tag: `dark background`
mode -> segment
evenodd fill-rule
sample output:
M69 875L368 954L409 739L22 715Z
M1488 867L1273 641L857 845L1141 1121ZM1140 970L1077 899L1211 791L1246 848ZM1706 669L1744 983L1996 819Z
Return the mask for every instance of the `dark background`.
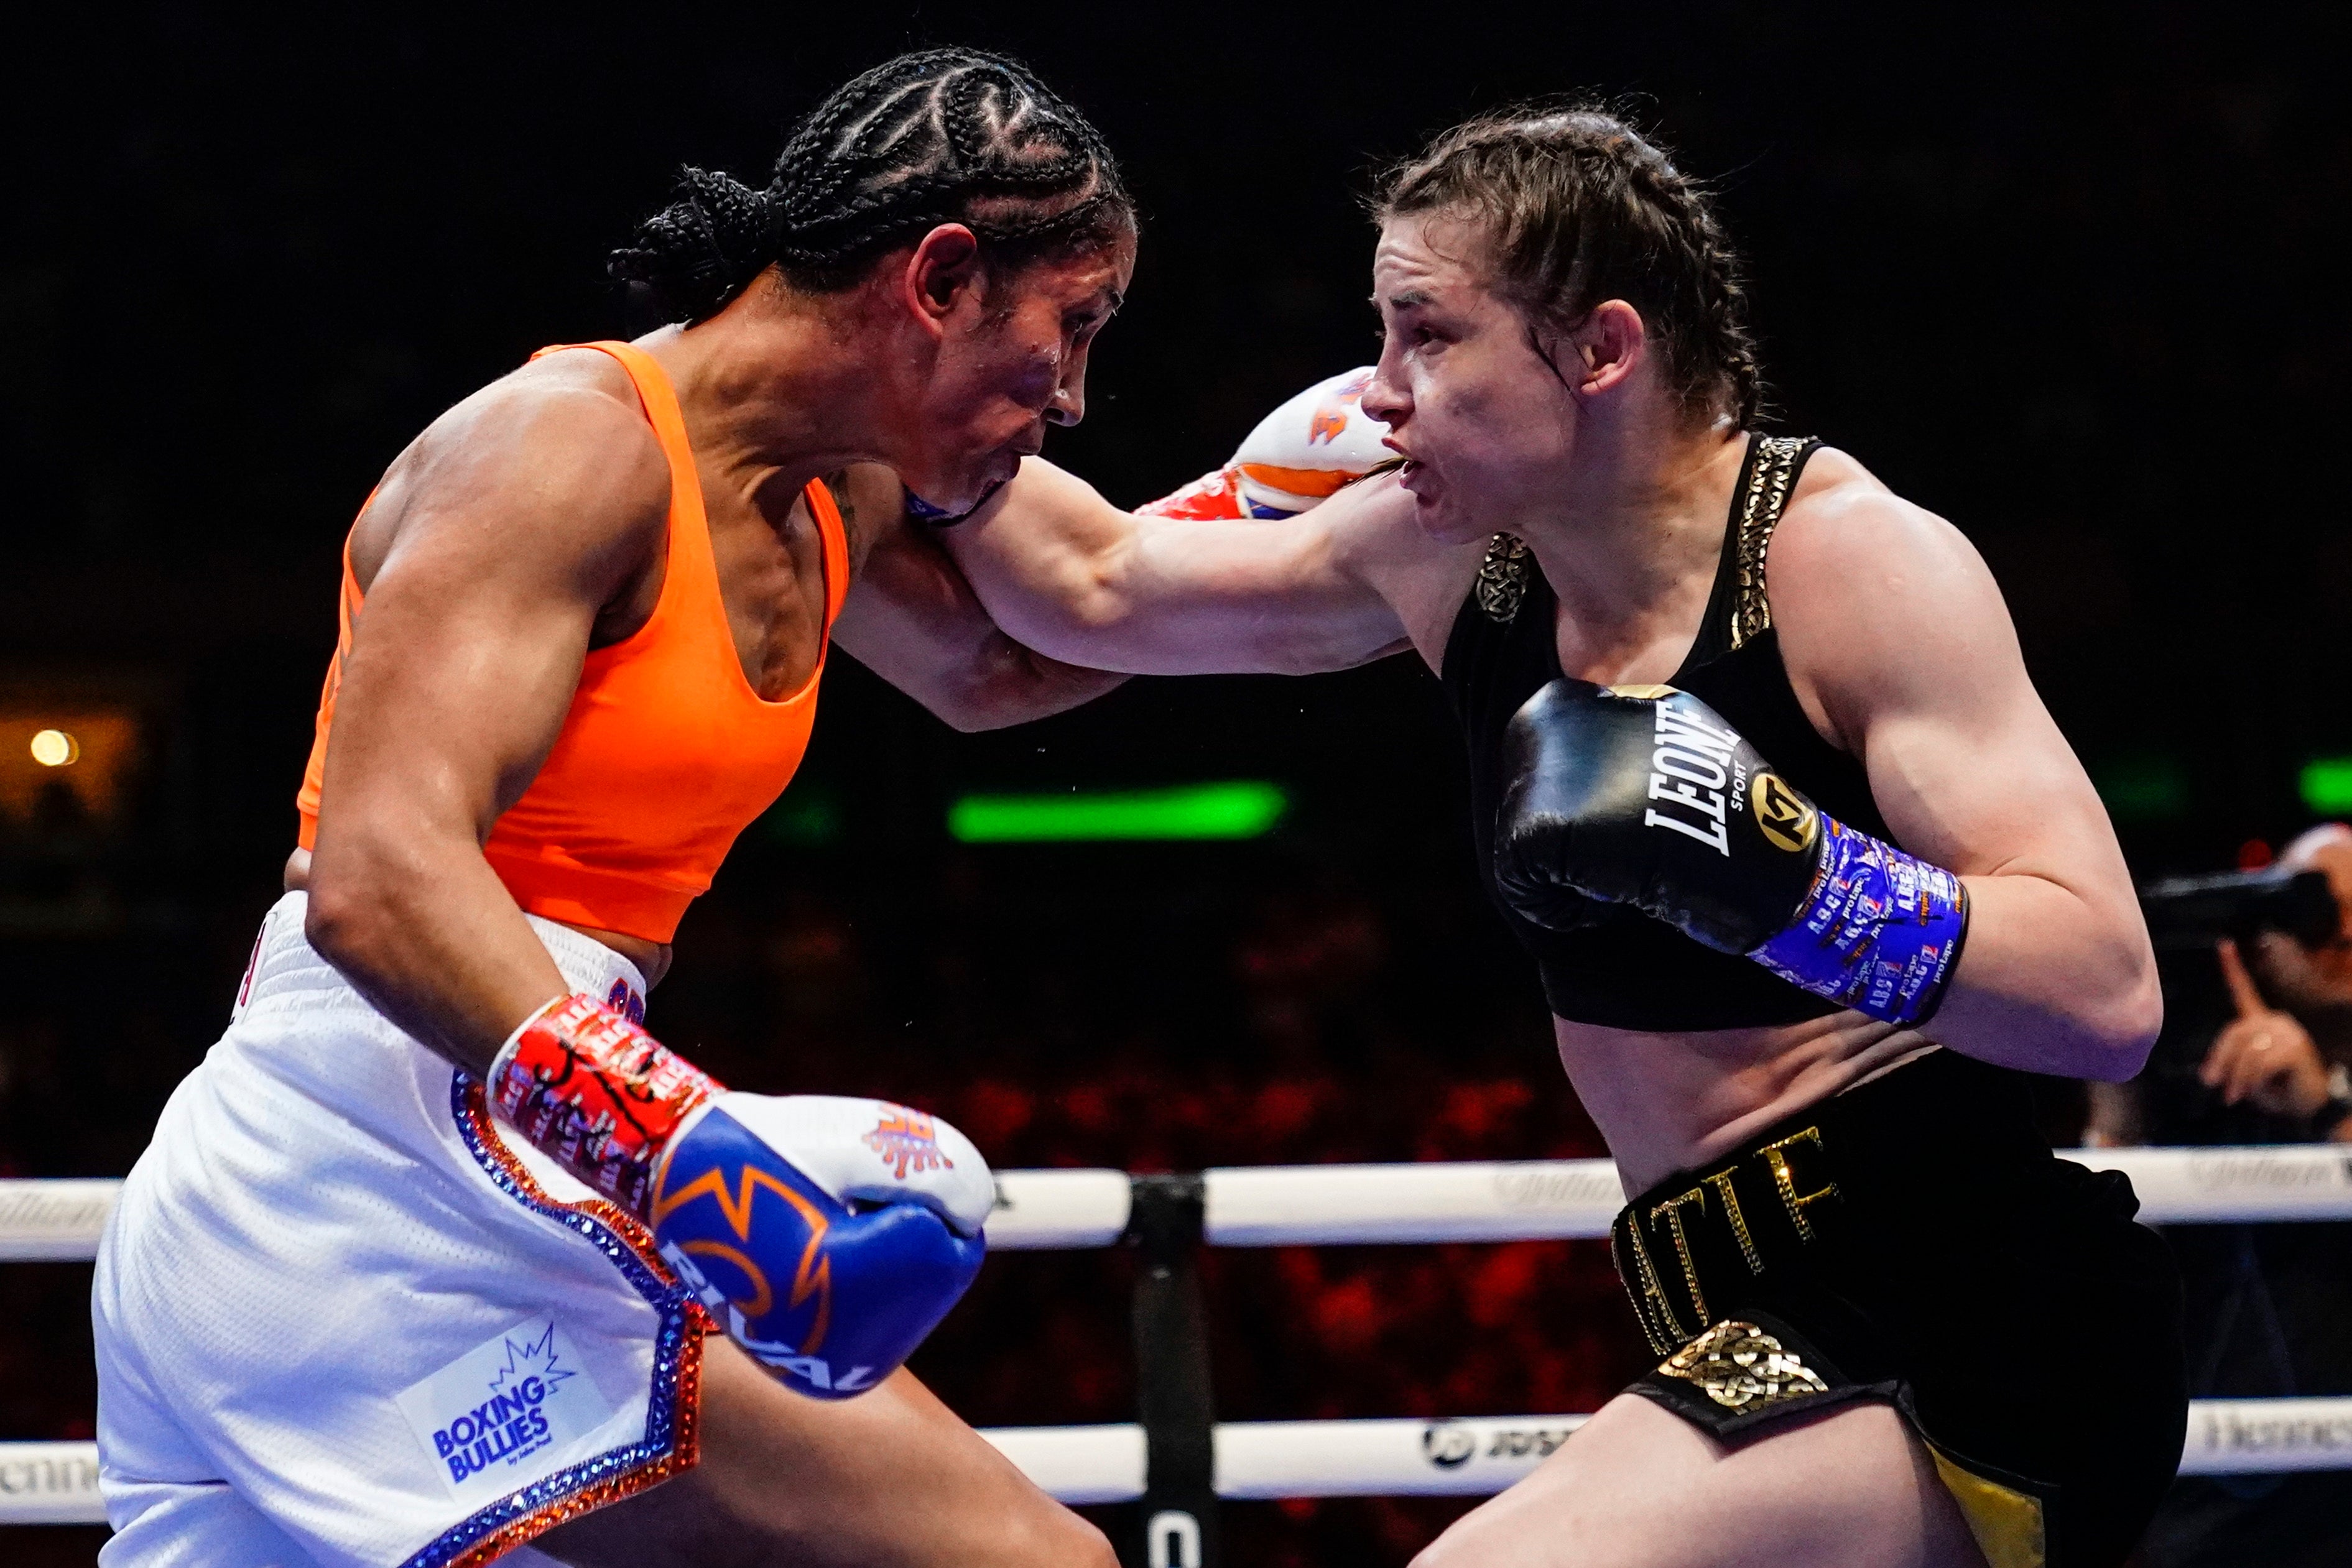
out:
M15 982L0 1023L0 1170L21 1175L121 1174L167 1093L217 1032L256 920L273 896L333 622L337 546L376 475L435 413L541 346L622 329L601 266L685 161L761 172L790 120L850 73L910 45L961 41L1019 53L1104 127L1148 210L1131 304L1097 349L1089 422L1048 452L1130 504L1189 480L1285 395L1374 354L1361 198L1373 169L1465 113L1524 94L1586 89L1622 98L1718 189L1748 255L1777 429L1825 435L1972 537L2008 592L2039 685L2106 793L2140 872L2217 868L2305 824L2296 769L2352 747L2337 660L2352 544L2340 518L2341 388L2352 345L2337 286L2351 161L2334 6L1779 9L1724 5L1551 7L1540 21L1466 8L669 7L405 7L226 18L194 6L100 9L16 43L0 235L0 710L103 706L141 722L128 803L101 821L60 797L0 820L0 944ZM1552 1062L1538 996L1469 879L1455 750L1431 677L1410 660L1317 680L1139 681L1079 715L999 736L956 737L842 660L803 775L688 920L654 1025L737 1085L903 1094L951 1114L1003 1166L1540 1155L1599 1152ZM1213 1261L1222 1414L1263 1416L1590 1409L1627 1375L1626 1325L1601 1256L1583 1246L1223 1255ZM1129 1404L1120 1257L1001 1259L918 1364L978 1422L1118 1419ZM1273 837L1231 847L958 850L941 822L956 792L1251 778L1281 780L1296 803ZM0 1437L88 1434L86 1268L0 1270ZM1446 1509L1336 1502L1234 1510L1244 1560L1403 1562ZM50 1532L47 1546L86 1558L95 1534Z

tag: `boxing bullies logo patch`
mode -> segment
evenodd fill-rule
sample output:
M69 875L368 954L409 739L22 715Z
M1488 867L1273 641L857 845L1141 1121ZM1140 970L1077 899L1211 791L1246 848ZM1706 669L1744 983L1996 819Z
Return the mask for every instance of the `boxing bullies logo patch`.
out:
M503 1331L397 1395L394 1402L428 1453L437 1477L453 1498L471 1507L503 1497L611 1444L598 1439L618 1411L589 1375L576 1349L551 1318L525 1320Z
M1794 792L1773 773L1761 770L1753 777L1750 791L1751 807L1756 821L1767 840L1780 850L1800 853L1811 846L1819 830L1819 816L1815 808Z

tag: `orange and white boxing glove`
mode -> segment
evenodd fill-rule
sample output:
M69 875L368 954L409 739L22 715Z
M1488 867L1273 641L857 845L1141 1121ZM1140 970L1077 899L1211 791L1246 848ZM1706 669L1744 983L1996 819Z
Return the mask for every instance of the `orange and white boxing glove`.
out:
M1307 511L1393 455L1382 444L1387 426L1363 413L1360 402L1374 372L1365 366L1320 382L1278 406L1250 434L1226 465L1167 497L1137 508L1140 514L1201 518L1287 517Z

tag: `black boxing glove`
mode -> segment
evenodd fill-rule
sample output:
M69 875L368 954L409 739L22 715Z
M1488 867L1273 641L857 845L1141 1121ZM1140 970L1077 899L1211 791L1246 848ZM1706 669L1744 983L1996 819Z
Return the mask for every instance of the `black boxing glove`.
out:
M1666 686L1609 688L1564 678L1541 688L1514 716L1506 733L1504 791L1494 839L1495 876L1506 900L1527 919L1557 930L1589 923L1591 903L1631 905L1720 952L1745 954L1804 989L1892 1022L1921 1022L1942 998L1966 932L1967 896L1957 876L1823 814L1777 773L1727 722L1698 698Z

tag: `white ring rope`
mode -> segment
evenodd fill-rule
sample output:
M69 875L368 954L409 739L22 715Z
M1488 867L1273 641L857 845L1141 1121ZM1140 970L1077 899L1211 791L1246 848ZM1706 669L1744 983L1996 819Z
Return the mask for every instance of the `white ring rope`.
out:
M1229 1500L1426 1495L1488 1496L1528 1475L1589 1418L1581 1414L1427 1419L1360 1419L1223 1423L1215 1427L1215 1491ZM2180 1469L2182 1475L2242 1474L2352 1469L2352 1396L2193 1401ZM1145 1443L1139 1425L992 1428L982 1433L1044 1489L1067 1503L1129 1501L1143 1494Z
M1473 1242L1601 1238L1624 1199L1613 1166L1606 1159L1528 1162L1228 1167L1205 1172L1205 1239L1219 1246ZM2125 1170L2140 1196L2140 1219L2151 1224L2352 1220L2352 1145L2324 1145L2080 1150L2067 1155L2093 1168ZM1126 1173L1092 1169L1000 1172L998 1208L988 1228L992 1250L1072 1249L1113 1246L1128 1225L1129 1193ZM121 1184L115 1180L0 1180L0 1260L88 1260Z
M1215 1431L1215 1491L1228 1500L1425 1495L1490 1496L1528 1475L1588 1417L1563 1415L1448 1418L1223 1423ZM2181 1474L2244 1474L2352 1468L2352 1397L2200 1401L2192 1405ZM1130 1501L1145 1492L1146 1444L1140 1426L992 1428L982 1433L1041 1487L1065 1502L1078 1504ZM94 1443L0 1443L0 1524L105 1523Z
M98 1240L123 1184L114 1179L0 1179L0 1261L88 1260L95 1257Z
M1237 1167L1205 1172L1205 1240L1219 1246L1487 1242L1604 1237L1623 1197L1611 1161L1579 1161ZM1587 1417L1570 1416L1232 1423L1216 1427L1215 1490L1226 1499L1493 1494L1527 1474ZM2071 1151L2069 1158L2130 1175L2148 1224L2352 1220L2352 1150L2336 1145ZM2352 1397L2196 1401L2180 1473L2197 1475L2352 1469ZM1078 1249L1114 1246L1127 1229L1131 1190L1126 1172L1088 1169L1000 1172L998 1209L988 1226L991 1250ZM1071 1503L1129 1501L1144 1493L1146 1444L1139 1426L992 1428L982 1432L1049 1493ZM0 1260L89 1260L121 1186L120 1180L0 1180ZM85 1442L0 1443L0 1524L103 1523L95 1444Z

